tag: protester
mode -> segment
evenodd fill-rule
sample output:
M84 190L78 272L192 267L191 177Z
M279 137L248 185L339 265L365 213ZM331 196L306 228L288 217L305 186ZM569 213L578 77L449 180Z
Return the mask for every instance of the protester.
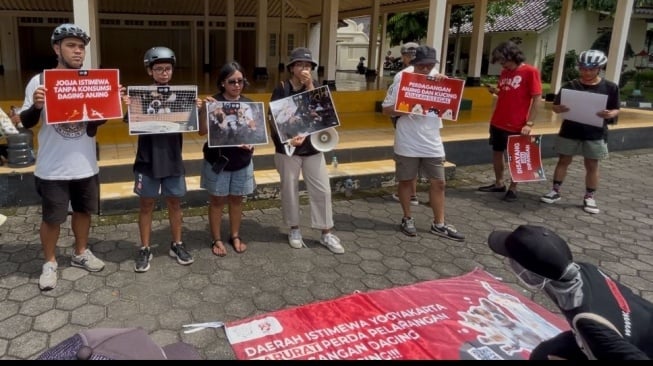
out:
M595 196L599 181L599 160L607 158L608 154L607 136L608 132L608 124L612 123L619 114L620 104L620 94L618 85L601 77L600 73L607 63L607 58L603 52L598 50L588 50L581 53L578 58L579 77L563 85L561 89L566 89L586 92L607 95L607 102L604 109L596 111L596 115L604 120L601 127L573 120L563 119L555 144L555 149L558 153L558 160L554 172L552 190L540 198L543 203L554 203L561 199L560 188L566 176L568 168L575 154L584 156L585 176L585 194L583 198L583 210L591 214L598 214L600 211L596 203ZM561 90L554 99L552 110L556 113L566 113L572 108L586 108L586 105L575 105L569 106L561 104Z
M439 131L442 127L442 120L437 116L412 114L405 112L399 112L394 110L399 91L399 76L391 85L382 104L384 114L399 117L395 131L394 154L396 176L399 183L399 197L403 212L403 216L400 228L403 233L409 236L416 236L417 232L414 219L411 214L410 196L419 171L430 181L429 197L434 219L430 228L431 233L462 242L466 237L451 225L445 223L445 151ZM431 74L436 81L444 79L445 75L434 73L433 69L437 62L435 49L427 46L419 46L411 63L414 72L425 75ZM403 69L400 73L408 72Z
M282 212L283 218L289 229L288 240L291 247L297 249L305 247L300 228L299 178L301 174L305 182L309 197L312 227L322 231L320 243L336 254L344 254L344 248L341 244L340 239L332 232L334 227L330 183L325 161L324 154L313 147L311 139L305 136L295 136L286 143L282 143L276 129L272 128L272 137L275 147L275 165L280 177ZM289 78L282 82L272 92L271 101L273 101L314 89L317 82L312 79L311 71L317 66L317 62L313 60L311 50L301 47L292 50L287 67Z
M254 189L254 178L252 157L254 148L252 145L245 145L225 147L210 147L206 141L203 148L204 159L202 169L200 186L208 191L209 197L209 224L212 237L212 253L218 256L225 256L227 252L221 237L221 222L224 206L228 203L229 211L230 232L229 241L236 253L246 252L247 246L240 236L240 227L243 209L243 197L252 194ZM205 104L220 101L228 103L233 102L254 102L241 94L247 83L241 65L236 62L231 62L224 65L219 72L217 83L218 91L214 96L205 98ZM199 134L202 136L208 133L209 127L206 107L201 109ZM233 107L236 116L238 111Z
M401 58L403 66L405 72L414 72L414 68L411 64L411 61L414 59L416 50L419 46L419 44L412 42L407 42L400 48ZM413 183L413 187L412 192L410 198L410 204L417 206L419 202L416 192L417 192L417 182L418 178L416 178ZM395 129L396 127L398 116L391 116L392 124ZM396 73L393 79L393 82L399 83L401 73ZM399 197L398 192L394 192L392 198L396 201L400 201Z
M185 196L187 189L185 178L185 169L182 157L183 133L165 133L138 135L138 145L133 169L135 178L134 193L140 197L139 208L139 225L141 246L136 257L134 268L135 272L145 272L149 270L152 257L151 244L151 237L153 214L157 199L161 196L165 198L172 239L168 253L172 257L181 265L191 265L194 260L182 241L182 217L181 198ZM144 65L147 73L153 80L155 86L168 86L172 78L176 62L175 52L166 47L153 47L144 53ZM201 105L201 99L197 98L194 102L199 109ZM125 96L125 103L131 103L129 96ZM149 103L141 103L145 109Z
M539 344L531 353L531 359L565 359L570 360L593 359L623 360L628 359L649 359L653 354L653 344L650 340L653 335L653 304L609 276L593 264L574 261L570 248L563 238L545 227L532 225L522 225L513 231L496 230L489 235L488 240L489 247L496 253L508 259L509 267L523 284L532 289L539 290L543 289L546 294L560 310L572 329Z
M502 67L497 87L490 87L489 91L493 94L497 94L496 104L491 119L489 132L490 136L489 141L493 151L492 158L495 182L477 189L482 192L506 192L503 198L507 202L517 201L517 183L512 180L507 190L503 179L505 167L505 154L509 135L530 135L541 100L542 89L539 71L533 66L525 63L525 57L517 45L511 41L505 41L497 46L491 53L491 63L499 63Z
M71 261L71 266L80 267L92 272L101 271L105 266L104 262L97 258L88 247L88 243L92 213L98 212L99 191L98 168L96 152L96 139L97 127L107 121L103 121L48 124L44 107L46 90L43 84L43 75L37 74L29 81L25 89L25 97L20 116L20 121L26 129L32 128L42 121L38 136L39 149L34 174L36 189L42 200L42 220L40 228L40 238L45 260L39 280L40 290L49 290L55 288L57 281L57 271L56 248L61 226L67 219L70 204L72 211L71 227L75 238L74 251ZM51 45L57 57L57 65L54 69L78 69L82 68L90 38L84 30L73 24L66 23L55 27L50 39Z

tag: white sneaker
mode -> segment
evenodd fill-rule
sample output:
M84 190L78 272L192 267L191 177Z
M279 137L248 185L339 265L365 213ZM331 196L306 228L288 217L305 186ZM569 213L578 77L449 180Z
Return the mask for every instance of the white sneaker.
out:
M298 228L296 229L290 229L288 236L289 245L293 248L296 249L300 249L303 247L305 247L305 243L303 241L300 229Z
M105 265L103 261L94 256L92 252L87 248L82 254L78 255L73 254L71 261L71 265L77 267L83 268L91 272L97 272L102 270Z
M1 226L6 222L7 218L8 217L2 214L0 214L0 226Z
M47 261L42 267L42 273L39 279L39 288L42 290L50 290L55 288L57 283L57 268L58 266L56 262L51 262Z
M335 235L331 233L327 233L322 235L320 239L320 243L328 248L332 253L337 254L343 254L345 251L340 242L340 239Z
M584 207L584 211L591 214L598 214L600 211L598 207L594 198L588 197L589 198L584 198L584 203L583 201Z

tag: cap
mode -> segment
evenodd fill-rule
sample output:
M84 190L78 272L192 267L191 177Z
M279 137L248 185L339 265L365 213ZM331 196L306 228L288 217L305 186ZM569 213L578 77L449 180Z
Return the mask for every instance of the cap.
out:
M407 54L411 54L413 56L415 55L415 51L419 46L420 45L414 42L407 42L401 47L400 52L403 55Z
M411 65L432 64L438 64L436 51L434 48L427 46L419 46L416 50L415 57L411 61Z
M288 70L296 62L307 62L311 63L313 67L317 67L317 62L313 60L312 56L312 52L307 48L299 47L301 48L296 48L291 52L290 57L288 64Z
M199 354L190 344L179 342L162 347L157 345L144 329L140 328L99 328L83 330L68 338L41 354L37 359L42 360L163 360L167 359L178 360L202 360Z
M491 250L500 255L513 259L526 269L549 279L557 281L561 279L568 267L573 261L573 257L569 247L564 239L548 229L540 226L532 225L521 225L512 232L500 230L494 231L488 236L488 243Z

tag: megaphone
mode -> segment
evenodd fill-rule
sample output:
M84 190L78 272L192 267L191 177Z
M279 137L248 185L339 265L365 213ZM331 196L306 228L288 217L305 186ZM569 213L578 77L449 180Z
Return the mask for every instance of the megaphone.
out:
M335 128L332 127L315 133L311 135L311 142L314 148L319 151L323 152L327 152L332 150L337 145L339 140L339 136Z

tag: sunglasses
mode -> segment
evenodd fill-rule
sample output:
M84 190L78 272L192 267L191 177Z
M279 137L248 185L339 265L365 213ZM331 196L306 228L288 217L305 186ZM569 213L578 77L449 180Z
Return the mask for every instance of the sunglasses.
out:
M226 82L230 85L234 85L238 84L240 85L244 85L245 80L243 79L230 79Z

